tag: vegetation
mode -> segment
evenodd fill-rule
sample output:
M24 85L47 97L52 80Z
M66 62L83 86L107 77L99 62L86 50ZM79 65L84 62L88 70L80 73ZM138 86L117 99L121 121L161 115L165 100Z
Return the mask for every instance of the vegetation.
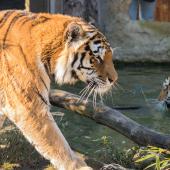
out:
M3 164L2 164L1 168L5 170L13 170L18 167L19 167L19 164L5 163Z
M28 142L23 136L19 130L12 125L10 125L1 130L0 131L0 169L2 168L3 170L24 169L25 167L36 170L35 166L36 167L43 167L47 165L47 161L38 154L34 147L29 144Z
M112 137L108 136L103 136L93 141L95 147L101 149L94 149L92 153L89 154L90 158L93 154L93 158L97 159L98 161L103 162L109 164L114 162L128 168L143 170L153 170L151 169L158 170L167 170L170 166L170 151L168 150L151 146L145 147L133 147L132 149L121 151L114 146ZM7 170L16 170L22 169L25 167L32 169L38 170L37 167L41 169L47 167L43 170L53 170L52 166L36 152L36 151L25 139L18 129L11 125L6 127L2 130L0 132L0 168Z
M147 146L149 147L144 147L136 149L135 148L136 152L134 156L134 160L136 163L136 164L140 165L141 169L148 170L146 169L152 170L150 169L159 170L166 170L170 168L170 151L165 149L160 148L152 146Z
M95 144L93 145L100 149L95 151L92 153L94 158L96 158L102 162L109 164L114 163L112 162L122 165L123 167L127 167L129 168L134 166L133 162L132 161L133 157L133 153L128 150L122 150L124 151L117 149L117 148L113 143L113 138L109 136L102 136L100 139L94 140Z
M39 155L36 151L27 141L23 136L19 130L9 123L8 127L7 125L3 130L0 130L0 169L7 170L11 170L15 169L20 170L26 168L32 169L36 170L45 168L45 170L53 170L52 166L48 165L50 163L47 161ZM128 167L132 167L132 159L133 155L129 155L128 151L123 151L117 150L115 146L113 144L113 139L108 136L104 136L100 138L92 141L96 147L96 148L100 148L100 150L94 149L92 153L89 156L93 155L93 159L94 158L101 162L108 163L114 163L112 162Z

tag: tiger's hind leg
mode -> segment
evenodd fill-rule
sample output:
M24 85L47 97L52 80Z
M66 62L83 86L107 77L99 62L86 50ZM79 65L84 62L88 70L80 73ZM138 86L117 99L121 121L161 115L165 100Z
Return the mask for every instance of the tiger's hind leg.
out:
M4 123L6 119L6 117L1 111L0 114L0 130L2 128Z

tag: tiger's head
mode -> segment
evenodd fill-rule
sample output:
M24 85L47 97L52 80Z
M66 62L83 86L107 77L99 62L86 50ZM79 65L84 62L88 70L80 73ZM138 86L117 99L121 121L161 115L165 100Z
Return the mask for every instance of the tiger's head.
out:
M170 77L169 77L166 79L165 80L163 83L161 91L159 97L159 101L164 101L169 107L170 105Z
M63 34L63 40L64 44L60 56L57 60L55 71L55 79L58 84L62 84L67 83L74 84L76 81L80 80L87 83L88 87L99 93L104 93L108 91L113 86L116 81L118 76L113 64L112 59L113 54L112 49L106 39L104 35L100 32L93 26L82 21L74 22L67 25Z

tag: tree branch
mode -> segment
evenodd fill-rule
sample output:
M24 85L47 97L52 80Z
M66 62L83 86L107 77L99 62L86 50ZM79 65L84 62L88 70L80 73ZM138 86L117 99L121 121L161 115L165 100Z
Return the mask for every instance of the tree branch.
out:
M102 124L120 133L133 141L138 144L144 146L151 145L164 148L170 148L170 135L163 134L152 130L138 123L127 117L120 112L109 107L101 105L102 104L97 103L96 108L96 109L93 108L93 104L90 100L87 104L84 100L80 103L78 102L80 97L80 96L75 95L65 91L57 90L52 90L50 94L50 100L51 104L60 107L73 111L82 115L82 116L86 116L92 119L98 123Z

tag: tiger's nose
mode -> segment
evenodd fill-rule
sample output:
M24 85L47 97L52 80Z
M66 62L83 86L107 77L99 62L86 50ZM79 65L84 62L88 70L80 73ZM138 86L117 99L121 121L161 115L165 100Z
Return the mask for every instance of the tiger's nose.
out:
M109 76L108 79L110 83L115 83L117 81L118 77L117 71L116 73L115 71L113 76Z
M112 83L114 81L112 79L108 78L109 82Z

